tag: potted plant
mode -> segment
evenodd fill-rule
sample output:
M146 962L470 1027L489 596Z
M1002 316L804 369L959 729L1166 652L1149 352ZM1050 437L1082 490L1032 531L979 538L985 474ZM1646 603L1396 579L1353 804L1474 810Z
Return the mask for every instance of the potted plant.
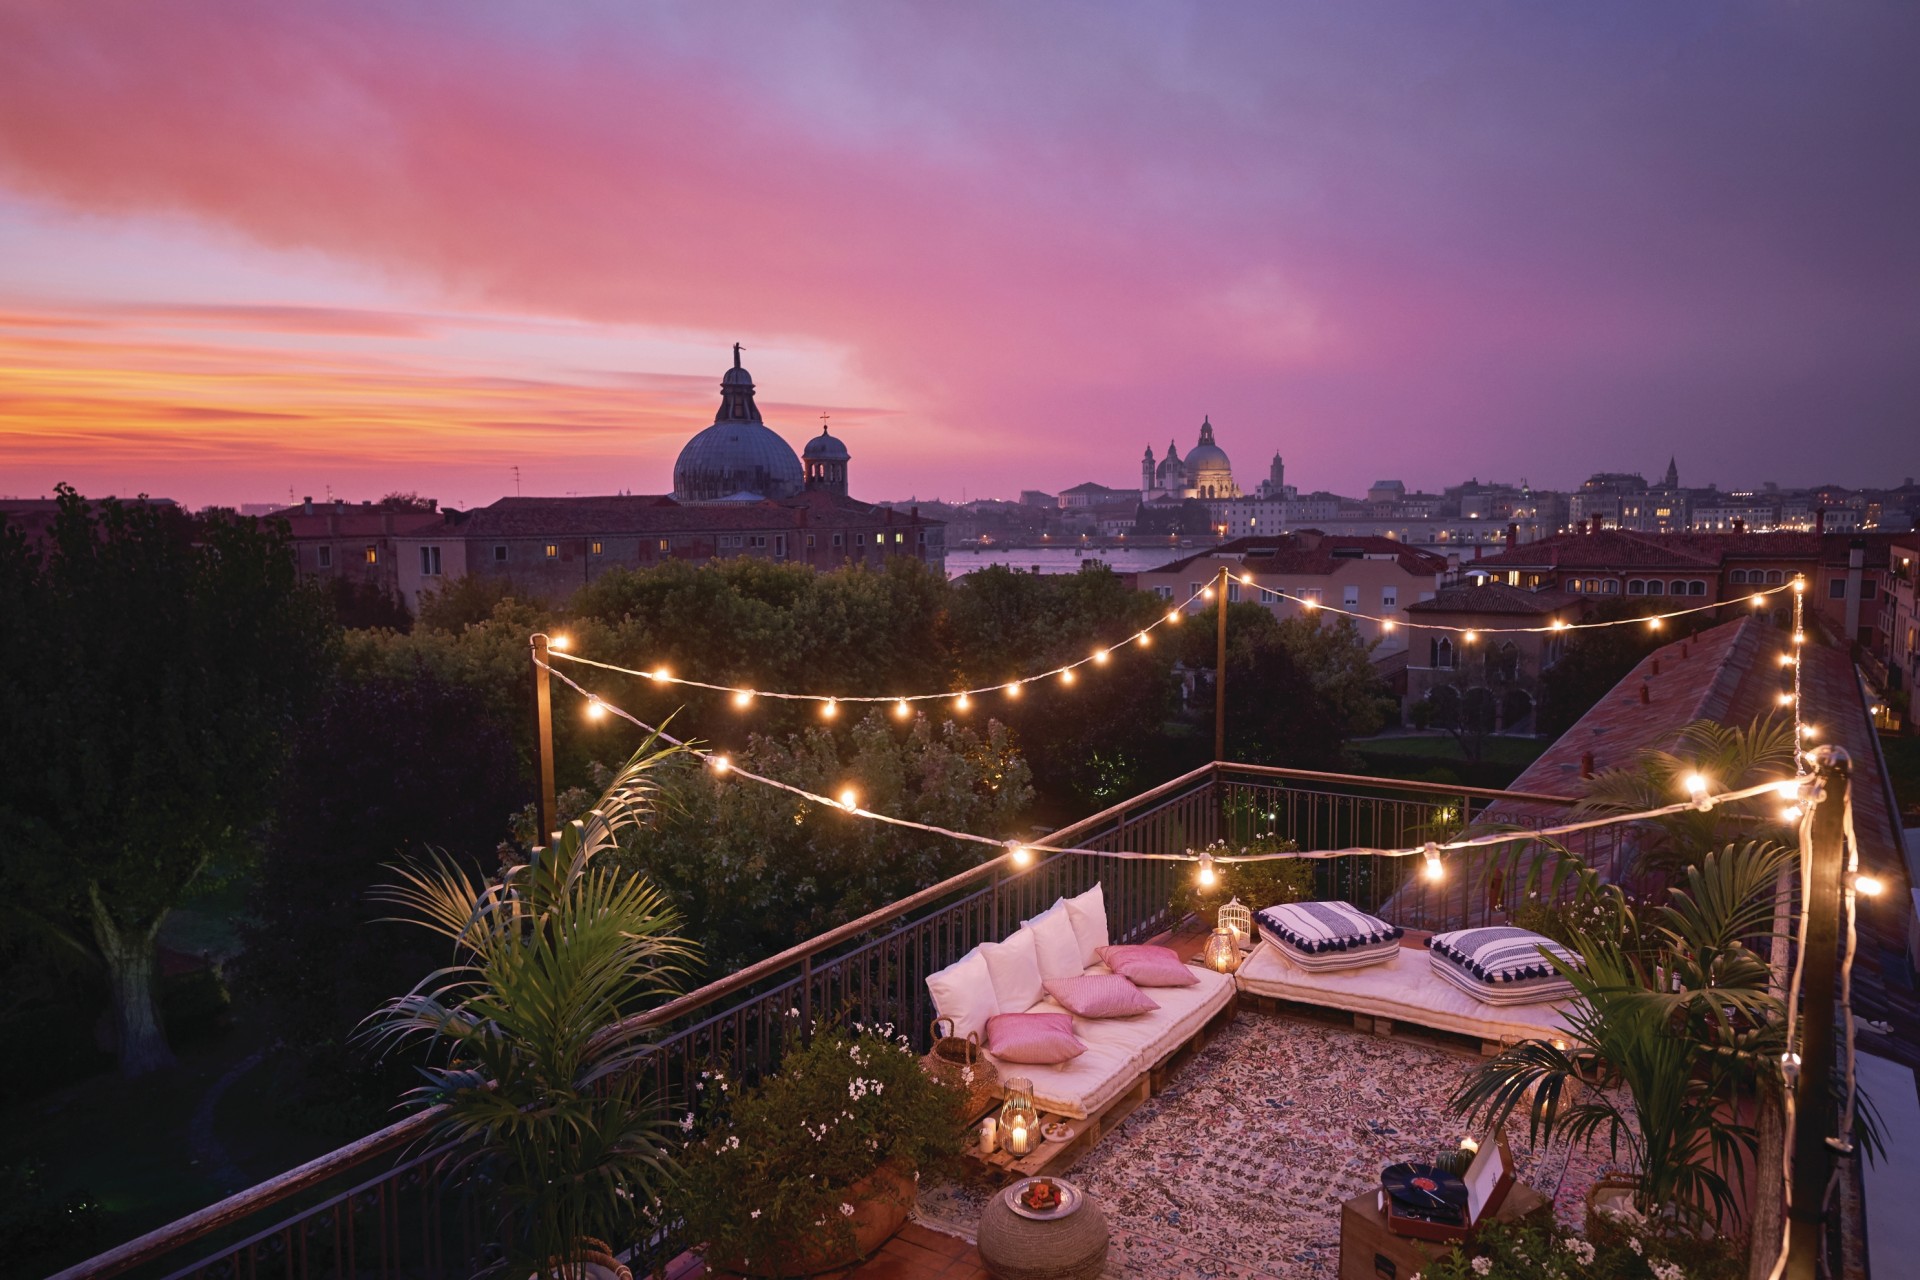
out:
M1625 1152L1632 1176L1633 1208L1642 1217L1677 1230L1702 1230L1738 1220L1736 1184L1757 1148L1757 1133L1744 1117L1757 1087L1775 1082L1783 1038L1783 1002L1769 990L1769 969L1748 943L1771 933L1782 871L1791 866L1796 852L1765 841L1726 846L1686 868L1664 904L1643 910L1560 849L1547 854L1555 895L1569 877L1576 887L1567 940L1584 960L1576 967L1544 954L1576 989L1564 1012L1572 1043L1530 1039L1471 1071L1452 1101L1479 1128L1496 1128L1523 1104L1528 1108L1530 1140L1537 1145L1559 1140L1587 1144L1603 1136L1616 1160ZM1582 1069L1598 1058L1617 1089L1590 1088Z
M627 1239L670 1180L676 1134L662 1104L641 1086L642 1072L628 1070L647 1050L647 1033L629 1029L628 1018L675 992L692 948L676 934L680 919L647 882L597 858L650 808L652 772L677 749L659 750L651 737L617 774L594 810L565 828L556 842L489 882L444 859L401 869L401 882L379 891L409 921L446 937L454 953L446 965L369 1017L360 1034L383 1049L424 1041L437 1062L422 1068L429 1082L409 1094L410 1102L437 1108L432 1141L447 1146L438 1175L479 1192L495 1219L496 1270L515 1277L619 1275L623 1271L601 1238Z
M713 1069L694 1082L696 1105L680 1119L691 1137L682 1153L680 1177L666 1200L690 1239L700 1242L710 1269L764 1276L800 1276L843 1266L871 1253L905 1223L920 1175L956 1160L964 1143L959 1088L924 1072L907 1036L886 1025L819 1024L804 1035L792 1010L778 1074L746 1086Z

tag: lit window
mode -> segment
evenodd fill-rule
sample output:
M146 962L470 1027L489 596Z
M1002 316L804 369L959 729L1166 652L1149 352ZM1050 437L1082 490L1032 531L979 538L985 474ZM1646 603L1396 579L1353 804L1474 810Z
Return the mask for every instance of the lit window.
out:
M896 532L894 536L894 542L901 545L904 541L904 532Z
M603 554L603 545L600 541L595 541L590 544L590 554L594 556L599 556Z
M550 559L557 558L558 552L557 544L545 544L545 556Z
M816 546L816 535L810 533L805 536L805 548L812 551Z
M374 564L378 562L378 552L376 546L372 545L368 545L365 549L365 561L369 564Z
M1603 594L1618 594L1619 581L1610 579L1603 582L1601 589Z

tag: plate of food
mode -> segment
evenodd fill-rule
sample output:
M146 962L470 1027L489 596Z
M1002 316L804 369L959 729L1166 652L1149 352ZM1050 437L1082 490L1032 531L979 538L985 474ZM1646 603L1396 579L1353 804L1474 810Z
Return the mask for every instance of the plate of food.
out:
M1083 1197L1075 1186L1057 1178L1035 1177L1023 1180L1007 1188L1004 1194L1007 1205L1016 1214L1032 1220L1049 1220L1065 1217L1077 1210Z
M1068 1141L1075 1135L1072 1125L1065 1121L1056 1121L1043 1126L1042 1134L1045 1141L1057 1143Z

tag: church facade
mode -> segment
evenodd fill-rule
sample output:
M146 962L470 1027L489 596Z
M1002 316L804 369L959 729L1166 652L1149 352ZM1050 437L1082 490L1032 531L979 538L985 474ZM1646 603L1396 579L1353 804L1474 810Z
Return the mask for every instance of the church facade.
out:
M1152 446L1147 446L1141 462L1140 498L1143 503L1168 503L1194 499L1216 503L1254 496L1276 499L1285 498L1284 463L1277 452L1272 459L1267 480L1260 483L1255 494L1244 493L1234 478L1229 457L1217 442L1209 416L1204 416L1195 444L1184 459L1179 455L1176 442L1170 440L1164 456L1156 461Z

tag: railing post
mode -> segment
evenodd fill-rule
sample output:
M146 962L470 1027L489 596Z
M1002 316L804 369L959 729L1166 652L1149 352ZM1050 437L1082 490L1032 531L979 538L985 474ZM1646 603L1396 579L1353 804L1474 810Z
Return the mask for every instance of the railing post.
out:
M550 678L548 664L550 649L548 635L536 632L531 638L531 662L533 675L540 775L540 788L538 810L538 828L532 843L537 846L552 840L558 826L555 777Z
M1228 570L1224 564L1220 567L1216 601L1218 613L1216 657L1215 692L1216 730L1215 734L1214 757L1216 763L1223 762L1225 757L1224 744L1225 733L1226 691L1225 668L1227 652L1227 618Z

